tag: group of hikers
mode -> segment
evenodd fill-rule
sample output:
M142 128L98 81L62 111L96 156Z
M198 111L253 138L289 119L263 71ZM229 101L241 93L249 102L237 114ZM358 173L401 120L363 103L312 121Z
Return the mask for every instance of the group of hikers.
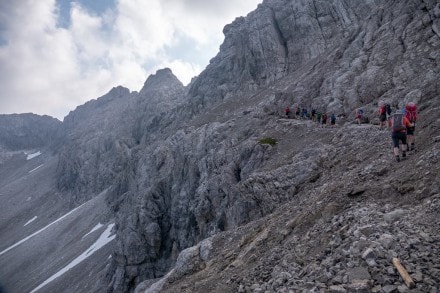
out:
M393 144L393 151L396 161L400 163L401 157L405 158L407 154L407 151L415 151L415 138L414 134L415 130L415 126L417 119L417 108L414 102L410 102L404 106L401 110L397 108L394 114L390 104L382 102L380 102L378 111L379 121L379 128L382 129L387 128L391 129L391 136ZM359 124L364 120L364 112L362 108L355 109L356 122Z
M415 151L415 138L414 134L415 130L415 126L417 119L417 108L414 102L410 102L404 106L400 111L398 107L394 113L390 104L383 102L379 102L379 108L377 114L379 117L379 127L381 130L387 128L391 130L391 136L393 144L393 151L396 161L400 163L401 157L405 158L407 154L407 151ZM305 119L309 119L318 124L326 125L330 118L330 125L336 125L336 117L333 112L328 118L327 112L322 112L312 108L310 111L306 108L301 108L295 104L293 113L288 106L285 108L284 112L287 118ZM357 123L369 122L368 117L364 117L364 111L361 107L355 110L355 118Z
M327 112L318 111L312 107L311 111L306 108L302 108L297 105L294 106L294 110L293 112L291 111L289 106L286 107L284 111L287 118L303 119L307 119L311 120L319 125L325 125L329 124L334 126L336 123L336 116L333 112L329 117L327 113Z

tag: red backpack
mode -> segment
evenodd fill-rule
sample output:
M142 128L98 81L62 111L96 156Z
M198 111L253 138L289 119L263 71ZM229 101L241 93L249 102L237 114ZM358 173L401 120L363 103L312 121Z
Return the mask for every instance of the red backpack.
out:
M386 106L384 105L383 104L380 108L380 115L386 115Z
M417 121L417 117L416 106L413 102L409 103L408 104L406 107L405 117L412 123Z

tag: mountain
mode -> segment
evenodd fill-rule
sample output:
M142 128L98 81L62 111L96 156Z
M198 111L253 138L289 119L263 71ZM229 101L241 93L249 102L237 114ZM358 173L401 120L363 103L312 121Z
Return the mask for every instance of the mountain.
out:
M185 88L167 68L149 77L138 93L118 86L104 96L80 106L69 114L57 128L56 153L48 157L47 169L36 169L31 176L41 176L45 187L38 193L38 204L44 204L46 194L55 194L51 222L73 208L85 203L89 210L81 212L83 220L60 245L76 242L100 221L102 234L115 225L110 244L81 265L93 267L87 277L82 267L70 271L48 285L69 292L84 290L91 292L287 292L407 292L391 261L394 256L400 259L415 281L416 291L435 292L440 289L439 247L440 209L438 137L439 122L435 114L440 101L440 4L431 0L379 1L264 0L258 9L224 27L225 41L206 69ZM416 151L397 164L392 154L390 132L378 128L377 110L379 101L389 102L396 111L412 100L417 104L420 117L416 127ZM0 193L8 197L8 205L12 205L14 196L25 198L37 181L28 179L29 162L17 158L0 165L0 172L15 174L3 183ZM320 126L309 120L286 119L282 112L288 104L338 115L337 126ZM22 209L11 209L0 230L4 240L10 238L0 249L5 249L31 232L11 224ZM14 288L18 281L4 283L4 277L18 274L21 263L15 248L5 253L8 262L16 263L13 269L6 269L0 254L0 279L5 288ZM31 290L63 267L57 262L20 287ZM372 123L359 125L353 123L354 110L361 106ZM69 261L100 237L97 233L89 243L70 247ZM54 263L63 253L50 254L48 263ZM65 285L69 278L79 280L78 287ZM27 220L40 211L26 212ZM97 286L92 285L97 275L100 281Z
M31 149L46 147L50 145L56 139L57 129L61 126L61 121L48 116L41 116L29 113L25 114L0 115L0 149L12 151L26 148Z

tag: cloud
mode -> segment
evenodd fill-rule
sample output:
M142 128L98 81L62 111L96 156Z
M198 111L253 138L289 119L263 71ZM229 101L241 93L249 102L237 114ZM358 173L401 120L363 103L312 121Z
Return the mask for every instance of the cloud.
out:
M222 28L237 16L243 15L254 9L261 0L246 0L238 2L231 0L213 0L209 1L195 0L119 0L99 14L89 11L87 7L77 2L72 2L70 6L70 21L68 25L59 26L61 12L55 0L22 0L18 1L0 1L0 109L2 113L14 113L31 112L51 115L61 119L71 110L88 100L99 97L109 91L113 86L122 85L134 90L140 90L147 76L164 67L170 67L178 78L186 85L194 76L199 74L217 52L223 38Z

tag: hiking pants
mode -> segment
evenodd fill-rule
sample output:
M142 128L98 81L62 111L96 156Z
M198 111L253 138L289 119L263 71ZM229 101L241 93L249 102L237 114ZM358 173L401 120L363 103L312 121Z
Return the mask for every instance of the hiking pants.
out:
M395 148L399 148L399 141L401 141L405 146L407 143L406 139L407 137L406 132L393 132L392 134L392 138L393 144Z

